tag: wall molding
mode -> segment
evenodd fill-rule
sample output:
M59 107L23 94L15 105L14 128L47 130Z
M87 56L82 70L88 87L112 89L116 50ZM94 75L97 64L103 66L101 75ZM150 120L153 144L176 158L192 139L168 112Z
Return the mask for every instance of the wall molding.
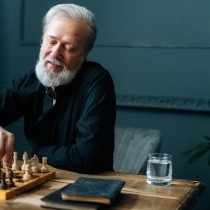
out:
M117 105L118 107L133 108L143 108L158 109L188 111L210 112L210 98L180 97L165 96L145 95L116 94L116 99ZM101 43L96 41L95 47L104 48L152 48L175 49L210 49L210 44L199 43L195 44L188 44L178 43L174 44L162 43L157 43L135 42L124 43L116 42L105 42ZM30 40L30 37L26 37L25 34L26 27L25 24L25 18L27 18L25 14L25 8L26 0L20 0L19 7L19 44L26 46L40 46L40 40Z
M145 95L134 95L116 94L116 99L117 107L132 108L142 108L159 109L170 110L189 111L210 112L210 98L180 97L165 96Z
M22 43L25 44L23 43L28 41L24 40L24 20L25 16L24 15L25 11L24 8L25 4L24 0L20 0L19 9L19 44L22 45Z
M18 36L19 41L18 41L20 46L40 46L40 40L31 40L31 38L30 37L26 37L25 34L25 29L26 31L25 24L25 18L27 18L29 17L26 17L25 12L25 8L26 0L20 0L19 7L19 30L18 28L19 38ZM41 24L40 27L42 27Z
M132 42L127 42L123 43L119 42L97 42L96 40L95 47L102 48L149 48L176 49L210 49L210 44L208 43L196 43L198 44L190 43L187 44L183 43L178 43L174 44L166 43L152 43L140 41ZM20 0L19 7L19 45L24 46L40 46L40 39L36 40L31 40L31 38L25 36L25 29L26 31L25 24L25 18L29 18L31 17L26 17L25 12L25 8L26 0ZM42 27L41 24L40 27Z
M210 44L205 43L191 44L183 44L175 43L177 44L159 43L154 43L138 42L134 43L136 42L125 43L115 42L109 43L111 42L106 42L104 43L97 43L96 42L95 47L108 48L152 48L159 49L157 48L170 49L210 49Z

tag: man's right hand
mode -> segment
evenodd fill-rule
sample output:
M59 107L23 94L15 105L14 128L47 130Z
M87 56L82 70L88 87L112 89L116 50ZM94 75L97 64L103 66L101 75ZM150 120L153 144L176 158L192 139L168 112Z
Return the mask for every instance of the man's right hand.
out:
M13 156L14 144L15 137L13 133L9 132L2 127L0 125L0 160L2 161L3 165L3 167L11 167L12 163Z

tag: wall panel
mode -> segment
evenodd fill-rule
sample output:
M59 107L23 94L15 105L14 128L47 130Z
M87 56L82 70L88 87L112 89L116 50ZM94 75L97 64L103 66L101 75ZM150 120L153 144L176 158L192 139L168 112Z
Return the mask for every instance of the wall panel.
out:
M116 71L112 67L113 66L118 69L116 79L117 102L119 106L131 106L155 108L204 111L209 111L210 103L206 92L199 91L198 81L202 81L204 86L207 86L209 81L205 80L208 75L208 69L202 64L208 62L207 56L210 52L208 34L209 36L209 11L205 1L201 2L177 1L172 3L167 1L159 1L158 3L154 1L127 1L109 1L101 3L89 3L89 7L96 15L99 28L99 33L96 45L100 52L109 52L112 57L108 56L106 62L106 55L100 54L101 62L110 67L109 69L115 77ZM20 0L19 35L21 45L38 46L41 38L41 28L42 18L49 7L50 6L60 2L61 1ZM85 6L87 5L86 1L73 1L73 3L80 3ZM196 57L200 57L205 61L197 63ZM97 51L93 51L91 59L95 59Z

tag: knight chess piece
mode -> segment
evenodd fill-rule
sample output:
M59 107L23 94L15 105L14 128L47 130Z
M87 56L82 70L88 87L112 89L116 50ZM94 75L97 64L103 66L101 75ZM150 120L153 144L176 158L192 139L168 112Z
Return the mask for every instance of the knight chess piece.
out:
M35 173L38 173L39 171L39 159L37 155L35 153L33 158L31 158L32 171Z

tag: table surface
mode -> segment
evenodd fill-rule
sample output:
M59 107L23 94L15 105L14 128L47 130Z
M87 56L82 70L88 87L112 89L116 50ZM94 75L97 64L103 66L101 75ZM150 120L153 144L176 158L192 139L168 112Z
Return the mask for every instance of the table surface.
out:
M205 184L198 181L178 179L173 179L171 185L167 186L156 186L147 184L145 175L139 175L123 173L109 172L105 172L95 175L81 174L64 170L56 169L49 166L49 170L56 172L56 178L49 181L29 191L16 196L9 200L4 201L0 201L0 210L11 210L15 209L28 210L45 210L39 206L43 203L40 199L44 196L70 183L72 183L79 177L94 177L112 179L119 179L127 181L123 188L120 196L114 204L106 208L108 210L142 210L140 209L149 210L166 210L173 209L186 210L191 209L198 201L200 197L205 189Z

